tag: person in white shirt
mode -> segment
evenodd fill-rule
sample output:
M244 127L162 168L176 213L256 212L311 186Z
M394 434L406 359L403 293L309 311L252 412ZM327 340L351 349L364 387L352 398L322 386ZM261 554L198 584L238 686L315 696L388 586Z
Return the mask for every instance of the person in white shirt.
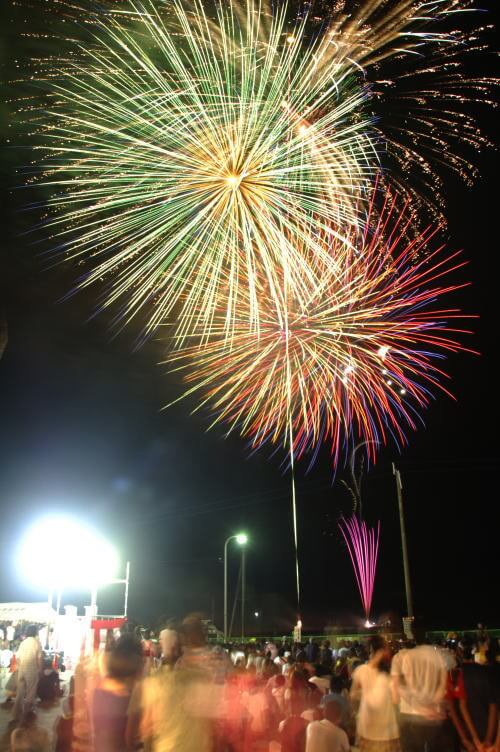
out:
M412 649L400 651L395 657L391 670L394 698L400 709L400 732L403 749L430 752L451 752L454 748L446 720L446 697L447 675L446 664L440 651L429 645L420 645Z
M37 627L32 625L27 628L25 640L20 645L16 656L17 660L18 674L16 699L14 704L13 713L13 720L19 722L23 716L32 710L33 705L36 695L38 683L42 666L42 661L43 655L41 645L38 638L38 632Z
M295 665L293 658L290 653L285 653L285 657L286 661L285 663L282 667L282 673L286 678L289 674L293 669Z
M392 695L390 678L388 672L391 656L384 638L380 636L374 636L370 641L370 661L356 668L352 676L351 699L355 702L359 702L359 708L357 716L357 730L358 744L360 752L399 752L400 748L399 739L399 732Z
M330 687L331 677L324 668L320 665L315 665L314 670L314 674L309 680L309 682L316 685L323 695L325 695L330 691Z
M238 666L242 669L244 669L246 664L246 658L245 653L240 647L236 647L231 651L230 656L231 660L234 666Z
M180 654L180 645L179 634L176 628L176 624L174 620L169 620L165 628L160 632L159 639L162 655L162 663L169 665L174 665Z
M7 677L8 672L13 654L9 647L9 643L3 641L1 642L0 659L0 688L2 688L4 681Z
M314 721L308 725L306 733L306 743L305 752L349 752L350 746L347 734L338 726L341 716L341 709L339 705L335 700L332 700L324 706L324 719L320 721Z

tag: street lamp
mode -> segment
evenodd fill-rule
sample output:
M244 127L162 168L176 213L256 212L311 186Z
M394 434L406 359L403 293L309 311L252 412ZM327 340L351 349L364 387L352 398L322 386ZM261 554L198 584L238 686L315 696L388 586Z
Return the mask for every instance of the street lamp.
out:
M242 549L242 633L244 630L244 608L245 592L244 588L245 574L244 570L245 558L244 559L245 546L248 541L248 536L244 533L240 533L238 534L232 535L227 538L224 545L224 642L227 642L227 604L228 584L227 561L227 551L228 545L231 540L235 540Z

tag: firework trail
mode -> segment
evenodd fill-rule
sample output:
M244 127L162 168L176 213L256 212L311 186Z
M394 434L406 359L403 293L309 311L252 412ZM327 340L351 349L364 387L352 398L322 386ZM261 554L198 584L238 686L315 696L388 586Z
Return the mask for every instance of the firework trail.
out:
M369 624L379 546L380 530L380 520L375 528L369 528L364 521L353 515L350 519L342 518L339 522L339 527L346 543L353 567L359 591L367 625Z

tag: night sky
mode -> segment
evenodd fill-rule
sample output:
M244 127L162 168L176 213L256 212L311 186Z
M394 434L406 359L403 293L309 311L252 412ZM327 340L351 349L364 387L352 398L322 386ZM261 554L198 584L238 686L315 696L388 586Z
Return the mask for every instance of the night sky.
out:
M234 435L225 440L221 426L207 433L204 414L190 415L187 401L161 412L161 407L181 393L179 381L158 364L165 346L158 338L135 350L133 345L140 326L115 336L106 313L94 319L92 289L61 303L76 278L70 263L49 269L33 234L26 235L34 218L22 210L34 197L16 188L21 182L15 170L30 160L29 154L9 131L10 144L4 153L2 183L8 221L3 225L1 295L10 338L0 365L0 549L1 560L0 601L44 599L16 576L15 550L21 534L34 519L46 513L66 511L104 531L132 567L130 614L145 623L155 623L160 617L200 610L222 625L222 554L225 537L244 528L251 538L248 554L248 621L266 631L289 632L296 617L289 475L278 457L265 450L251 456L244 441ZM498 588L498 394L497 362L498 332L497 154L490 151L476 155L482 177L470 188L449 174L446 183L449 249L462 248L470 263L462 275L473 284L453 298L465 311L480 315L466 344L481 351L480 357L463 353L451 357L447 365L456 402L441 394L424 416L425 423L400 455L389 446L365 477L363 505L367 521L382 523L381 549L372 616L404 612L404 592L396 494L390 463L396 461L403 477L409 549L416 612L430 627L474 626L479 620L500 627ZM303 621L308 632L332 624L358 625L362 613L351 567L336 524L340 512L350 512L350 499L339 479L349 477L342 466L335 476L326 450L308 474L305 462L297 470ZM14 59L28 54L28 43L20 38L21 13L13 8L11 24L5 24L8 79L16 78ZM121 608L119 596L105 592L100 606L105 613ZM492 114L480 121L491 136L496 128ZM67 594L65 602L84 602L82 594ZM235 579L238 557L234 548L230 566ZM42 24L35 11L28 22ZM57 546L57 540L47 540L47 547Z

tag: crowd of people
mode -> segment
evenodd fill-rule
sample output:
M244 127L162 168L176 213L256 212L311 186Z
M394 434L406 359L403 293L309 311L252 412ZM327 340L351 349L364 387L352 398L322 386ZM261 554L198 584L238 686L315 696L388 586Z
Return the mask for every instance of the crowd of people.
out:
M498 639L480 635L475 639L456 639L434 646L417 637L415 641L388 643L382 635L374 635L366 642L344 643L333 649L329 641L248 643L244 645L208 645L202 620L195 614L178 625L170 622L155 641L152 634L126 631L119 635L110 631L102 649L92 657L83 656L75 669L52 740L38 724L33 703L43 668L43 652L33 627L17 651L17 691L13 709L12 752L44 752L54 748L58 752L132 752L143 749L150 752L345 752L356 749L367 752L500 752L499 714L500 661Z

